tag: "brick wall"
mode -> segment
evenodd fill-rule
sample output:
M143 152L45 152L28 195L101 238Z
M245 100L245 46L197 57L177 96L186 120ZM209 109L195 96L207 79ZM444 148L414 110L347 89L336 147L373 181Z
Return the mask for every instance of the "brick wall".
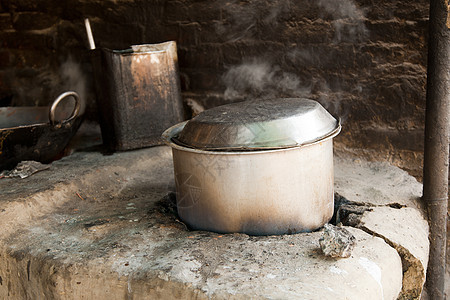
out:
M318 100L333 113L341 117L344 123L344 130L336 140L338 147L358 154L391 161L420 176L422 159L426 72L426 36L428 9L428 1L382 0L378 1L360 0L232 0L69 0L61 1L39 0L0 0L0 105L46 105L60 92L69 88L81 89L88 101L88 117L95 118L95 106L91 65L83 18L89 17L97 46L123 50L133 44L162 42L168 40L177 41L184 97L195 99L208 108L224 103L254 97L304 96Z

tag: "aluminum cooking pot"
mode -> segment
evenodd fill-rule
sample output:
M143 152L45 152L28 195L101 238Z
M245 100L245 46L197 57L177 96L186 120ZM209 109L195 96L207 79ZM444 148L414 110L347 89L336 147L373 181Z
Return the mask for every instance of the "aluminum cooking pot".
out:
M341 126L319 103L309 99L290 98L248 101L221 106L206 111L189 121L177 124L164 132L163 139L172 147L176 187L177 207L180 218L193 229L227 233L238 232L255 235L264 235L294 233L314 230L322 226L332 218L334 203L333 186L334 182L332 138L340 132Z

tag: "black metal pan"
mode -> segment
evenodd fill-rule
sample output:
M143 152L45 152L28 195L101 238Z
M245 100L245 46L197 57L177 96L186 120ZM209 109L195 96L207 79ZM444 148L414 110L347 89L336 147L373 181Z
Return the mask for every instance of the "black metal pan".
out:
M76 92L70 91L61 94L53 103L50 107L0 107L0 170L10 169L16 166L18 162L25 160L32 160L44 163L49 163L58 158L80 126L82 121L82 101ZM68 115L67 110L62 109L59 104L64 99L71 97L75 100L73 109L68 118L61 119L61 115Z

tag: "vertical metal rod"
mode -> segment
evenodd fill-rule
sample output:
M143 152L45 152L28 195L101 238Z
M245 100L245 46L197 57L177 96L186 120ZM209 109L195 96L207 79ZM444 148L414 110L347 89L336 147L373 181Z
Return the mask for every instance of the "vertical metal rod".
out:
M89 20L88 18L85 18L84 23L85 21L85 26L87 34L90 47L91 50L94 50L96 48L92 32Z
M425 131L424 176L423 197L427 204L430 224L430 248L429 263L427 275L427 289L430 299L444 299L446 258L447 220L448 198L449 125L450 77L450 31L449 0L430 0L429 40L428 45L427 95L426 104Z

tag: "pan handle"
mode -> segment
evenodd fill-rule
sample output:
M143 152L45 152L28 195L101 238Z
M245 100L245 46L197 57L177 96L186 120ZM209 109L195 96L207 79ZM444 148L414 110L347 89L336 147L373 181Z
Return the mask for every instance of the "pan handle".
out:
M55 119L56 107L58 106L59 102L63 100L65 98L71 96L75 99L75 106L70 117L62 121L61 122L61 123L68 122L72 120L77 117L80 111L81 105L81 101L79 96L76 92L72 91L68 91L61 94L56 98L52 104L52 105L49 112L49 116L50 124L54 125L59 122Z

